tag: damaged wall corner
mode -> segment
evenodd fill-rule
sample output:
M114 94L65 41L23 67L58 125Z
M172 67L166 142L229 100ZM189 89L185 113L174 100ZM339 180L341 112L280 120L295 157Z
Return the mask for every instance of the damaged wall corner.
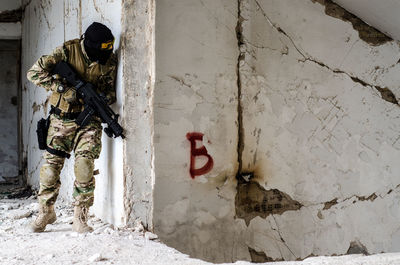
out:
M325 6L325 13L330 16L340 19L346 22L350 22L355 30L358 32L360 39L366 42L371 45L381 45L393 40L393 39L377 29L369 25L359 18L331 0L310 0L314 2L317 2Z

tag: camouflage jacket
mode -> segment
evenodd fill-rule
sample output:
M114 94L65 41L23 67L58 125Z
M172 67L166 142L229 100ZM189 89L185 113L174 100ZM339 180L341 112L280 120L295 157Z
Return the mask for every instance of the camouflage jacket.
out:
M51 72L54 66L60 61L65 61L69 63L84 81L89 82L95 85L97 89L97 92L102 93L106 96L110 104L114 103L116 99L115 90L115 84L117 61L115 54L112 54L107 63L103 65L90 61L84 49L83 42L81 39L76 39L65 42L62 46L58 47L49 55L44 55L38 59L27 73L27 78L36 85L43 87L48 91L52 91L52 93L49 100L50 104L59 108L64 112L80 112L83 108L82 103L78 101L69 103L64 97L67 92L63 94L58 93L57 90L58 86L62 84L61 80L56 76L52 76Z

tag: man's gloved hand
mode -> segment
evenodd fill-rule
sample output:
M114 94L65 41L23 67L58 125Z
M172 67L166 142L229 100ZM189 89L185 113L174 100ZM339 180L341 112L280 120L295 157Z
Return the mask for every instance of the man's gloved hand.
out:
M100 92L99 95L107 104L110 104L110 100L111 101L103 92Z
M66 86L67 85L60 84L57 89L57 92L61 94L62 94L63 98L69 103L73 103L77 101L76 91L75 88Z

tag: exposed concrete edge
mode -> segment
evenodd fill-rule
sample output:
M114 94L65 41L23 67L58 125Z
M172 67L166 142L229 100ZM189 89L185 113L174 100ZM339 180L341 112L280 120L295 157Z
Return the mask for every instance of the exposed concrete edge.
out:
M154 146L153 142L154 130L153 99L155 79L155 0L139 1L127 0L123 2L121 45L123 65L123 77L124 97L123 118L122 123L126 131L126 138L123 144L124 159L123 163L124 181L124 202L125 222L128 227L139 221L149 230L153 230L153 190L155 174L154 165Z

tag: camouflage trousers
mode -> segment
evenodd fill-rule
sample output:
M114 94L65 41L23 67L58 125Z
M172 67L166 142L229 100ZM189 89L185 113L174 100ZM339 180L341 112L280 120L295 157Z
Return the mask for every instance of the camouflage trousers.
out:
M74 205L84 205L89 207L93 204L94 196L95 180L93 174L94 164L94 160L99 157L101 150L101 139L102 129L100 121L94 120L84 127L80 127L72 120L64 119L57 115L52 114L50 117L50 124L47 139L47 145L52 148L57 150L61 150L68 153L74 151L75 159L74 169L75 177L74 185L73 189ZM40 187L38 197L40 205L50 205L54 204L58 196L61 183L60 180L60 173L64 164L65 158L57 156L45 151L44 155L45 161L40 171Z

